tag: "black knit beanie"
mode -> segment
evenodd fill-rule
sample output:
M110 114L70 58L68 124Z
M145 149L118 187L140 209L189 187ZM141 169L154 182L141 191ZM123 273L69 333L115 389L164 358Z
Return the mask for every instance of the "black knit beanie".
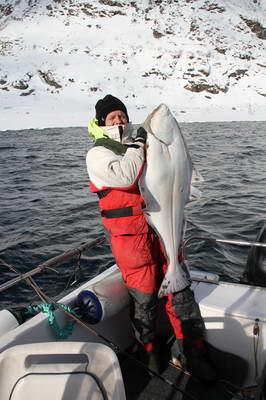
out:
M96 118L98 121L99 126L104 126L105 124L105 120L108 114L114 111L115 111L119 110L124 112L129 122L129 119L127 111L127 110L125 106L122 101L121 101L117 98L109 94L102 99L101 99L97 102L95 107L96 111Z

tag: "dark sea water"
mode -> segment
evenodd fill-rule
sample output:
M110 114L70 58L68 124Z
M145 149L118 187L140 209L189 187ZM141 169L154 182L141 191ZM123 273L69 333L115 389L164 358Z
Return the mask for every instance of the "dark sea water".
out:
M53 129L10 131L0 132L0 258L22 272L33 269L39 264L69 249L96 238L103 233L97 206L97 197L89 192L85 161L86 153L92 144L88 138L86 128ZM265 153L266 145L266 122L232 122L230 123L203 123L181 124L194 162L206 181L196 186L203 192L200 201L188 205L186 211L188 223L186 236L207 236L217 238L248 240L254 240L266 219L266 187L265 183L266 161ZM210 246L207 242L194 242L187 250L187 257L190 267L217 273L226 281L239 281L245 269L248 248L218 244ZM73 268L78 266L78 258L74 258L57 269L59 273L47 272L35 279L50 297L64 291L71 280ZM80 282L98 274L114 261L106 244L83 255L81 259ZM0 309L13 305L25 305L37 300L34 292L23 283L0 293ZM12 278L16 275L0 264L0 284Z

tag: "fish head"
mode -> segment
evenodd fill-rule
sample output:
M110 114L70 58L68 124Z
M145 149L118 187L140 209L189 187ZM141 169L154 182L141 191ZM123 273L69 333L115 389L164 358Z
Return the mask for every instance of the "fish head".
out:
M151 134L166 145L170 145L175 139L176 134L176 130L180 131L180 129L177 122L173 116L168 106L162 103L157 108L153 110L151 114L149 114L144 123L144 127L147 131L147 132Z

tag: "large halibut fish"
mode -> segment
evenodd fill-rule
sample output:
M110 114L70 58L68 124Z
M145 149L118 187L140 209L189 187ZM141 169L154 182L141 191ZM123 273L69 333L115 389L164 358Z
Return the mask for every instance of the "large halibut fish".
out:
M148 222L158 234L164 246L168 262L168 266L166 274L160 288L158 296L162 297L168 293L180 291L186 287L190 282L189 274L185 266L181 266L178 260L178 253L182 241L184 225L184 209L189 200L196 199L200 196L200 192L191 186L193 171L193 165L184 139L178 124L168 108L165 104L160 104L147 118L144 123L144 128L148 131L147 140L147 161L142 175L139 182L140 190L147 207L143 210ZM195 180L202 180L200 175L195 172Z

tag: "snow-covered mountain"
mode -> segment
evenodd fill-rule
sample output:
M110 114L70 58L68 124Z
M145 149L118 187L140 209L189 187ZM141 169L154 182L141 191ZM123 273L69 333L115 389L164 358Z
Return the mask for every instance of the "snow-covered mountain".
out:
M154 107L163 102L169 105L179 121L242 120L266 120L266 0L139 0L135 1L117 0L0 0L0 130L37 127L74 126L85 126L89 117L94 116L94 103L108 92L119 97L126 103L133 122L141 122Z

